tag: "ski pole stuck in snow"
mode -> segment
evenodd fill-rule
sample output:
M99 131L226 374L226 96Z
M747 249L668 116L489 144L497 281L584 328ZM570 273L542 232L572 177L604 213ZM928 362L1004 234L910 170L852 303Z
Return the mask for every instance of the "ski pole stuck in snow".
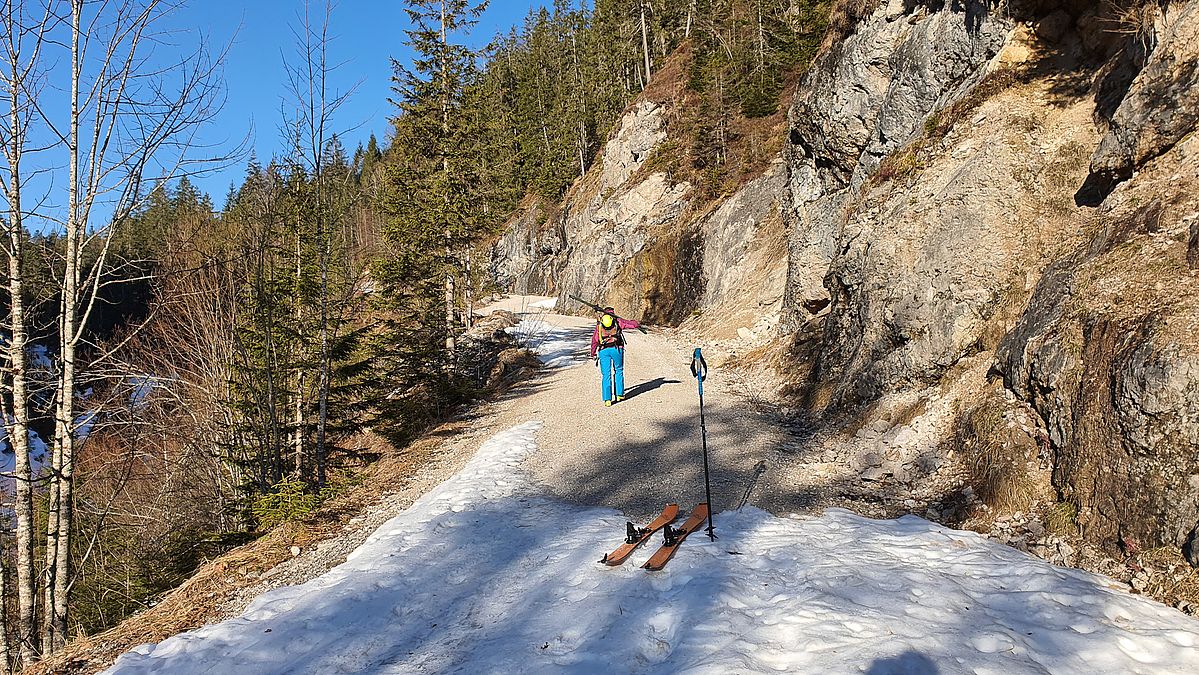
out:
M706 436L706 425L704 413L703 390L703 383L707 373L707 366L702 354L701 349L697 347L694 352L690 368L693 375L697 379L699 398L701 436L703 455L708 525L706 530L711 540L716 540L712 515L712 505L710 485L710 477Z

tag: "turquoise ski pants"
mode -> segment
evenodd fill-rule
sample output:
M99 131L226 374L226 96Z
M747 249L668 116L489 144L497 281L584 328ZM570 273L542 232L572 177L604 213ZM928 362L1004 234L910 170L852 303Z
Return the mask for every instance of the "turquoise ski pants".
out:
M601 374L601 384L603 401L612 401L614 392L618 396L624 396L623 349L618 347L608 347L598 350L599 367Z

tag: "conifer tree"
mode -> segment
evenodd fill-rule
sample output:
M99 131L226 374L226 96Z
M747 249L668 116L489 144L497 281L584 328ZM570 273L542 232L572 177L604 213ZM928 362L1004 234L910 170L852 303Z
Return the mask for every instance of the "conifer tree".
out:
M444 317L442 326L446 355L452 363L456 349L457 286L461 271L460 256L476 231L478 220L477 164L472 140L467 133L463 102L468 83L472 75L475 52L456 41L474 25L487 4L462 0L409 0L405 10L413 26L406 31L407 43L417 55L410 68L394 61L393 89L398 113L393 123L398 146L402 154L390 176L391 221L387 233L392 240L425 239L429 228L441 233L444 258L439 262L444 286ZM391 283L410 283L408 279L390 279Z

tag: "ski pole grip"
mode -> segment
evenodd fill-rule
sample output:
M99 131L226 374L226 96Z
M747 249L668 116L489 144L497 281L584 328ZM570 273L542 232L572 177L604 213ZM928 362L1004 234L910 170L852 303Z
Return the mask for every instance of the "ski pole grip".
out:
M700 348L695 348L690 367L692 374L701 382L706 379L707 369L706 361L704 359Z

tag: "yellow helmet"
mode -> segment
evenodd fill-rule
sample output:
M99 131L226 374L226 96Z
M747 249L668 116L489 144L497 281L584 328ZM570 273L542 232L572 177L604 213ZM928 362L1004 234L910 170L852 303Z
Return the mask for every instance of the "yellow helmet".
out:
M608 329L612 328L615 323L615 317L611 314L605 313L600 320L601 325L605 328Z

